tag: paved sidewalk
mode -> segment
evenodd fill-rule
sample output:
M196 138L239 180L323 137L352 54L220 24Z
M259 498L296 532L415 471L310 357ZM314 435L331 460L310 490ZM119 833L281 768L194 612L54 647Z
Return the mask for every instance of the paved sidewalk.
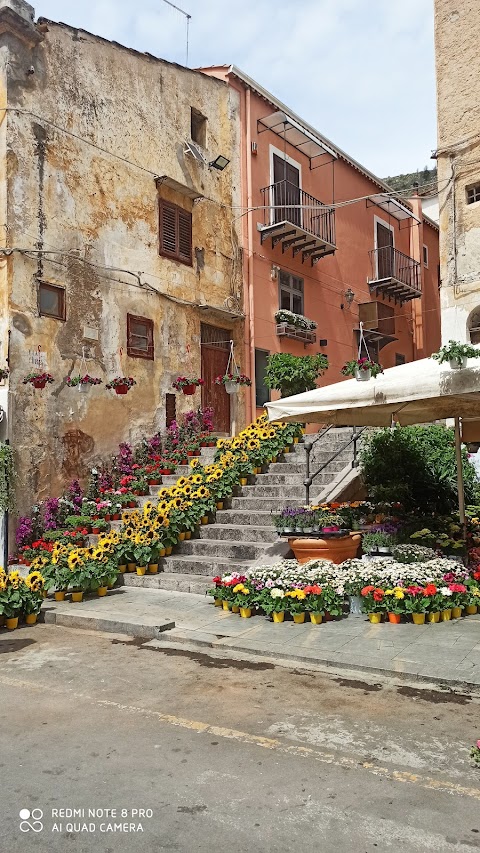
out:
M289 663L299 662L340 669L356 669L377 673L425 679L442 683L480 685L480 614L444 623L419 626L411 624L393 625L389 624L371 625L365 617L350 617L316 626L311 624L297 625L292 622L274 624L261 615L246 619L214 607L212 600L199 595L157 590L120 587L110 592L107 598L91 598L80 604L48 602L44 605L45 622L67 626L123 633L172 645L185 645L194 649L214 649L219 653L233 652L237 654L254 655Z

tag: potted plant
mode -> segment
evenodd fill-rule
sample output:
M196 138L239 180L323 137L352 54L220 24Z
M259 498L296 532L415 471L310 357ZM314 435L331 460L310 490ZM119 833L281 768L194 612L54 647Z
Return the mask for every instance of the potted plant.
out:
M243 374L236 372L235 373L229 372L223 375L220 375L215 378L214 383L218 385L224 385L226 391L230 394L237 393L240 386L250 386L251 382L250 378Z
M480 349L469 344L451 340L447 344L441 347L439 351L431 355L431 358L442 364L448 361L451 369L461 369L466 367L468 358L472 358L476 359L480 358Z
M69 387L78 387L80 392L86 392L93 386L102 384L102 379L93 377L88 374L82 375L84 376L79 375L71 376L67 376L66 382Z
M428 607L428 597L424 595L424 588L417 585L412 584L405 589L405 612L411 615L413 623L419 625L423 625L425 622L425 618Z
M309 613L311 624L320 624L322 621L325 608L325 605L322 588L317 584L305 586L304 591L306 596L305 601L305 609Z
M6 366L5 368L0 368L0 381L2 381L8 378L9 374L9 370Z
M362 535L362 546L364 553L372 555L379 555L386 556L390 555L395 542L395 537L391 534L387 532L379 530L380 531L367 532Z
M297 624L302 624L305 620L306 607L305 602L306 595L303 589L297 588L296 588L285 591L285 597L287 600L286 605L286 609L293 617L293 621Z
M24 578L24 585L22 591L22 598L23 604L22 608L26 624L31 625L35 624L44 598L43 589L44 591L44 579L40 572L34 571Z
M284 324L308 331L314 331L317 327L317 323L314 321L309 319L302 315L291 312L285 309L280 309L274 314L274 318L277 324Z
M198 386L202 386L205 384L203 378L190 378L182 376L178 376L172 384L173 388L178 391L182 391L184 395L190 396L194 394Z
M22 611L23 603L23 589L24 585L23 580L18 570L14 570L7 574L2 569L0 572L0 615L5 617L7 630L12 630L17 629L19 616Z
M315 389L317 378L324 373L328 366L328 358L321 353L314 356L295 356L289 353L274 353L268 357L265 378L265 383L268 388L280 391L282 398Z
M285 613L288 607L289 603L288 599L285 596L285 591L282 589L274 587L269 589L264 589L259 596L259 605L265 614L272 617L274 623L281 623L284 621Z
M130 389L137 383L132 377L116 377L105 385L106 389L111 390L113 389L117 395L123 395L127 394Z
M363 609L367 614L371 623L381 623L382 617L386 610L385 596L383 588L368 585L363 587L360 593L363 600Z
M347 361L341 370L342 375L355 377L359 381L368 381L373 376L374 378L383 371L380 365L366 357L362 357L353 360Z
M47 383L53 383L54 379L52 375L48 373L44 372L40 373L40 372L35 371L28 374L23 380L23 384L32 384L35 389L44 389Z

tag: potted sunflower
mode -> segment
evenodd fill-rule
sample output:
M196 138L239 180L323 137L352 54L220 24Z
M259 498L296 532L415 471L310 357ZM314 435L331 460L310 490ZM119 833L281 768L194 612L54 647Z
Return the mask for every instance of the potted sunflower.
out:
M44 587L44 579L42 575L39 571L32 571L24 579L24 585L22 591L22 595L23 605L22 609L25 617L25 623L28 625L35 625L44 597L43 591Z

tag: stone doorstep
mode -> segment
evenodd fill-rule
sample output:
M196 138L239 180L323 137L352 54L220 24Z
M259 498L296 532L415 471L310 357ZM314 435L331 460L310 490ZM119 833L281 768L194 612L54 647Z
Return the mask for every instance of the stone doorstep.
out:
M134 617L128 619L121 615L106 612L102 615L92 611L80 612L78 609L82 604L71 605L72 611L57 611L49 608L42 612L40 620L47 624L52 624L66 627L100 631L110 633L120 633L139 638L152 639L159 637L162 632L175 628L175 622L171 620L161 621L143 618L139 620Z

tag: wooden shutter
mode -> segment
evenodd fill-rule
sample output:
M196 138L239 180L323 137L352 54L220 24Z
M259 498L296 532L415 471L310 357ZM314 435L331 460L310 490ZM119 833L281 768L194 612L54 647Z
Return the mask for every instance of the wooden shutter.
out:
M191 214L178 208L178 254L180 259L190 263L192 259L192 218Z
M191 265L192 261L192 214L172 203L160 199L159 206L159 233L160 253L169 257L174 258Z

